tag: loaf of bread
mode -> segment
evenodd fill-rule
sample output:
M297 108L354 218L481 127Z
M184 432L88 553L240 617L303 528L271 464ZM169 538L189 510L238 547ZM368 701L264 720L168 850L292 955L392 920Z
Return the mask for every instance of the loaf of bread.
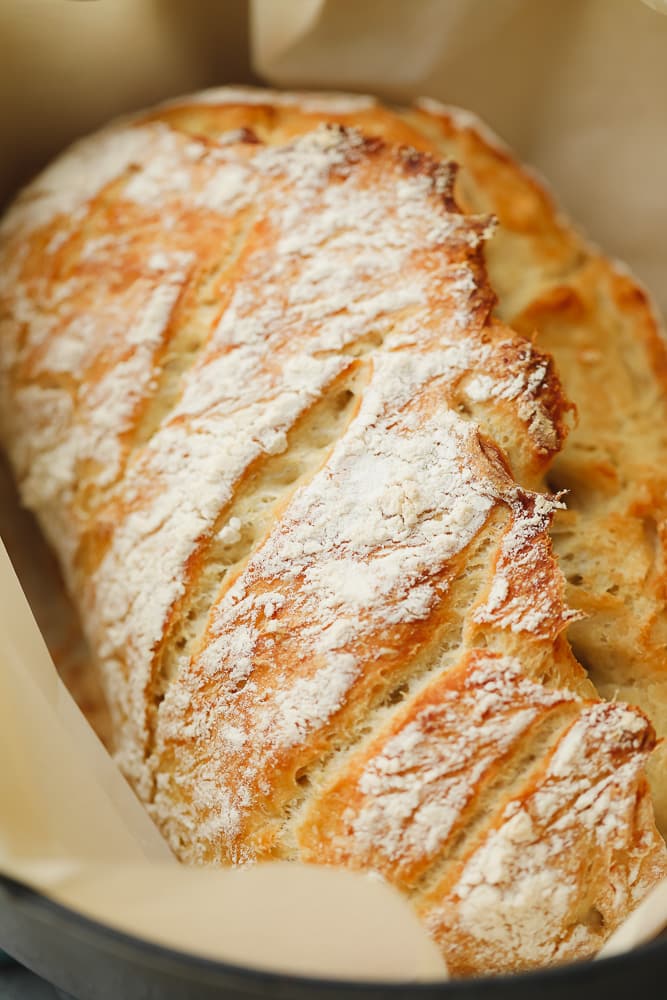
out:
M656 743L652 724L639 710L600 700L591 681L625 674L640 689L653 665L621 654L638 629L651 642L639 611L657 606L659 569L650 521L656 509L636 466L648 397L634 398L634 378L657 398L661 347L641 293L559 223L543 190L468 121L429 102L397 114L368 99L222 89L183 100L117 124L72 148L19 196L0 227L0 409L2 438L22 492L59 557L106 685L119 763L181 860L201 864L245 864L277 857L375 871L408 895L456 975L515 970L591 955L667 868L667 851L655 827L644 767ZM612 536L620 517L641 527L654 561L642 580L608 554L632 543ZM623 379L632 419L624 429L590 389L597 366L607 374L601 397ZM533 324L560 363L580 413L579 427L550 355L532 342ZM613 424L617 479L607 471L603 419ZM571 593L551 551L551 522ZM565 632L569 627L589 672L576 660Z

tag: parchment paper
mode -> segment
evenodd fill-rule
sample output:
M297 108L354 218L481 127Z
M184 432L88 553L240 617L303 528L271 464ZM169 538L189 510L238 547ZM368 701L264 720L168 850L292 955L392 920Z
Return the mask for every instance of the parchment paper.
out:
M188 0L187 5L166 0L4 0L0 5L0 202L64 144L117 114L208 85L264 79L276 84L371 91L400 102L422 93L475 110L551 181L566 209L610 252L626 260L667 307L667 285L662 279L666 217L664 179L667 175L667 21L638 0L286 0ZM0 559L0 868L95 917L155 940L229 960L313 974L389 978L444 978L444 963L402 899L378 880L293 866L266 866L247 872L192 872L177 865L59 679L3 551ZM62 590L55 564L27 515L19 513L4 470L0 469L0 528L64 680L102 739L109 739L104 707L73 610ZM661 887L608 948L627 948L667 920L665 893Z

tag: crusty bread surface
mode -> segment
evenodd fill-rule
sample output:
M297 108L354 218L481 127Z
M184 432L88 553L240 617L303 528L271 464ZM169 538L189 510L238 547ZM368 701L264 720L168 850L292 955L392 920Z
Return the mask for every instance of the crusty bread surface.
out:
M75 146L22 193L0 227L0 408L2 438L24 497L57 552L106 685L118 761L180 858L193 863L234 864L284 857L378 872L408 896L457 975L516 970L592 954L667 868L643 769L656 743L652 725L640 711L596 697L620 693L662 721L652 699L660 684L660 490L652 463L665 443L648 411L662 402L662 350L648 306L633 283L588 249L558 218L542 189L471 122L431 101L397 114L368 99L222 89L187 98L113 126ZM605 372L599 394L590 392L591 371ZM565 577L551 552L550 527Z

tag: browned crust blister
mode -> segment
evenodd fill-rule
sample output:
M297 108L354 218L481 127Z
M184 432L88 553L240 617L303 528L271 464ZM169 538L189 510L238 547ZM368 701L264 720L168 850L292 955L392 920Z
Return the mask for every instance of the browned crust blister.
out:
M287 857L375 870L408 894L456 973L517 969L592 953L666 867L664 847L654 828L642 769L656 739L639 712L601 703L563 635L569 625L595 681L603 671L588 654L594 587L576 600L582 546L570 543L605 517L616 518L621 444L603 439L589 499L570 509L542 492L546 473L555 493L586 474L579 457L589 424L577 382L564 394L551 355L533 345L533 332L560 363L559 349L591 353L608 308L630 329L629 309L644 309L628 279L614 278L606 305L595 301L610 272L558 221L543 190L473 128L432 105L398 115L368 100L223 91L168 105L87 141L21 195L0 230L2 433L23 492L57 549L105 678L121 764L182 859L215 864ZM638 496L626 475L623 517L652 518L653 494ZM556 516L556 542L569 584L556 564L547 532ZM608 600L623 604L623 579L607 588ZM568 439L573 410L579 402L579 426ZM651 608L645 607L642 636L650 634Z

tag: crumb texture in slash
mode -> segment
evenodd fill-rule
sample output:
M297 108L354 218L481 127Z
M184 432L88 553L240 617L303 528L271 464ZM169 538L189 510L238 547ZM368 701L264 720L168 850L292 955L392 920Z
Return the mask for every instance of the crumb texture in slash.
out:
M298 823L297 838L304 857L319 864L343 863L354 868L372 868L404 888L412 888L459 832L471 808L496 775L506 758L547 715L576 698L571 692L551 690L526 678L516 660L474 650L450 671L438 673L402 705L373 740L339 766L334 762L331 782L314 792Z
M467 209L492 211L499 219L498 234L487 255L491 279L499 295L498 312L528 338L537 334L537 343L553 355L568 393L578 408L578 425L555 461L549 477L554 489L567 489L568 514L556 519L553 546L568 578L568 602L583 614L569 634L575 651L586 664L591 679L602 697L636 704L650 716L660 738L667 734L667 688L663 680L667 639L667 615L665 611L665 544L661 527L667 516L665 473L666 359L664 338L654 305L638 279L587 241L559 211L543 178L508 154L499 161L496 142L478 122L462 121L457 112L422 101L422 119L440 151L462 163L461 190L465 189ZM648 769L658 825L664 835L667 830L667 789L664 746L656 749Z
M586 704L580 715L562 735L546 761L497 815L469 853L427 895L419 907L436 939L443 942L448 960L464 974L471 971L467 956L474 953L488 970L543 965L595 952L605 938L644 895L652 879L665 863L665 847L655 828L635 829L634 820L637 807L648 795L643 769L655 741L648 720L623 705Z
M285 794L292 792L289 776L309 766L335 737L332 725L342 725L340 714L362 705L400 669L405 646L415 651L428 642L427 621L447 595L451 563L482 529L506 487L516 500L516 487L480 446L477 429L446 406L447 383L452 377L450 352L431 346L423 352L398 350L376 355L359 411L320 472L296 494L276 526L214 610L200 650L171 685L159 712L157 750L166 762L159 765L155 811L177 842L178 829L199 832L191 854L204 861L212 850L234 861L262 855L267 849L261 828L253 845L253 826L272 812L278 824ZM534 533L533 496L526 495L526 509L517 506L513 528L516 538ZM553 588L549 621L567 620L560 590ZM228 747L222 758L210 753L211 744ZM177 774L170 770L178 746ZM194 790L192 798L181 793L185 786ZM181 746L184 731L188 735L187 748ZM530 622L538 633L541 621Z

